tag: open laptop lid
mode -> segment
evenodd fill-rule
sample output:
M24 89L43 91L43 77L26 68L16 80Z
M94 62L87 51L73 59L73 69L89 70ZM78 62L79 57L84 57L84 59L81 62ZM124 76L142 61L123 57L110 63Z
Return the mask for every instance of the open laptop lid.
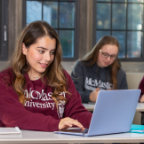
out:
M91 122L88 133L88 135L99 135L115 133L128 132L130 129L135 113L138 101L140 94L140 90L136 90L130 89L132 90L102 90L99 92L97 100L95 105Z
M59 131L55 133L67 134L76 135L87 136L91 136L109 134L125 132L127 132L129 131L135 114L136 108L140 94L140 90L136 89L138 90L102 90L99 92L97 100L94 108L93 115L91 121L90 126L87 133L72 132L60 131Z

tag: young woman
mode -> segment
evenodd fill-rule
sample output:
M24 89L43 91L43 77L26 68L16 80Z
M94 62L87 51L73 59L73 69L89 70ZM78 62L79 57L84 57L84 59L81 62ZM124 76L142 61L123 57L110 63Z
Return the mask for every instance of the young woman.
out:
M0 73L0 126L7 127L19 126L22 129L32 130L51 131L60 130L75 126L80 128L83 130L89 127L91 117L91 113L86 110L82 105L80 96L76 90L74 85L70 77L66 71L62 68L61 63L61 47L59 39L57 34L51 26L45 22L37 21L30 24L25 28L21 34L19 39L17 45L13 58L11 67L5 70Z
M118 55L119 48L119 44L117 40L114 37L110 36L105 36L99 40L91 51L80 60L77 62L71 74L71 76L77 89L81 96L82 100L83 103L94 102L96 102L98 91L101 89L109 90L112 89L126 89L128 88L126 79L126 75L124 71L121 69L120 64L117 57Z

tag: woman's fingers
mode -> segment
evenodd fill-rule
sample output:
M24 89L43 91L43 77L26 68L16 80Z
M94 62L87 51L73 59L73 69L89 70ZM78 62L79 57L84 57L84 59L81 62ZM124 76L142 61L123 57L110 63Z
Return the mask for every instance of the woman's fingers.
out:
M62 119L61 119L59 123L59 128L58 126L59 130L60 130L69 128L73 126L75 126L81 128L83 131L85 129L81 123L77 120L67 117Z

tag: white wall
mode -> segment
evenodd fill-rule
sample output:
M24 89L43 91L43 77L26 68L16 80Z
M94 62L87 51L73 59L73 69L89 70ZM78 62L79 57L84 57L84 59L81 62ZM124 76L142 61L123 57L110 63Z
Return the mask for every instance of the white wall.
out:
M0 64L0 71L1 71L9 66L9 61L1 61Z

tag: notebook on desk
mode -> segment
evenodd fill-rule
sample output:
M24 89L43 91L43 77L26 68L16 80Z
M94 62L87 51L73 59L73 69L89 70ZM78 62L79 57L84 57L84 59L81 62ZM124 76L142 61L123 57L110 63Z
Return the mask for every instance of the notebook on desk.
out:
M89 129L85 130L85 132L80 132L79 128L72 128L65 131L58 131L55 133L62 134L66 134L84 136L92 136L101 135L118 133L127 132L130 130L136 110L136 108L140 94L140 90L136 89L137 90L132 89L130 90L102 90L99 92L97 100L95 104L93 113Z

